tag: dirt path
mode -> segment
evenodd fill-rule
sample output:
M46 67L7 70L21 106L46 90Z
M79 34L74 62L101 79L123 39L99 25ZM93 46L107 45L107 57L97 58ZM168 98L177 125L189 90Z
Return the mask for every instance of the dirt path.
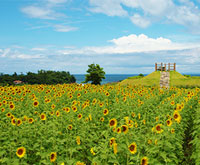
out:
M169 87L170 73L168 72L161 72L160 82L160 86L161 88L164 87L170 88Z

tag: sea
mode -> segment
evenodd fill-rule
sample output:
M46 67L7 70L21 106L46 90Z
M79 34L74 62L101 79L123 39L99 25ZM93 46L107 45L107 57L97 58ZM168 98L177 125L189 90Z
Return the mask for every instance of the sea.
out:
M106 74L105 77L106 78L102 80L101 84L105 84L114 82L118 82L128 78L129 77L137 76L140 74ZM72 74L74 75L76 79L76 83L81 84L85 79L85 74ZM186 75L195 76L200 76L200 74L188 73L186 73ZM144 76L145 76L149 74L144 74ZM184 76L184 73L180 73L183 74Z

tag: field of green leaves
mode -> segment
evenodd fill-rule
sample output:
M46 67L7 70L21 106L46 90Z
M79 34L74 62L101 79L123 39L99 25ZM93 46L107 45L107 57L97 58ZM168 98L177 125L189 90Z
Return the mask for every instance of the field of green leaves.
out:
M189 89L179 88L161 89L157 87L127 86L125 87L118 85L113 86L105 85L104 86L69 84L62 85L31 85L0 87L0 164L37 164L80 165L126 165L137 164L145 165L149 164L153 165L166 164L170 165L189 164L200 164L200 138L199 134L200 128L200 101L199 88Z

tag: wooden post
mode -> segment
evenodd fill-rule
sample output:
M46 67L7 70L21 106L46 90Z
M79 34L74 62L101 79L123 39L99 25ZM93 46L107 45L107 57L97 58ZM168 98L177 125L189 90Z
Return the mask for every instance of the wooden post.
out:
M162 70L162 66L163 66L161 62L161 72Z
M168 63L168 71L170 71L170 63Z
M174 63L174 71L176 71L176 63Z
M157 71L157 63L155 63L155 71Z
M165 73L166 71L166 62L165 64Z

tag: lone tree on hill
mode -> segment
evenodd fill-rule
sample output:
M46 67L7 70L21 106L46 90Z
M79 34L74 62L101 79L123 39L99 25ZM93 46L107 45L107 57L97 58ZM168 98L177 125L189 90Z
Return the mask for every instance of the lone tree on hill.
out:
M92 84L98 85L99 83L99 86L103 78L104 80L105 78L105 71L104 73L103 68L101 68L99 64L91 64L87 66L90 68L87 70L88 75L87 73L85 76L85 79L84 83L87 83L88 81L92 81Z

